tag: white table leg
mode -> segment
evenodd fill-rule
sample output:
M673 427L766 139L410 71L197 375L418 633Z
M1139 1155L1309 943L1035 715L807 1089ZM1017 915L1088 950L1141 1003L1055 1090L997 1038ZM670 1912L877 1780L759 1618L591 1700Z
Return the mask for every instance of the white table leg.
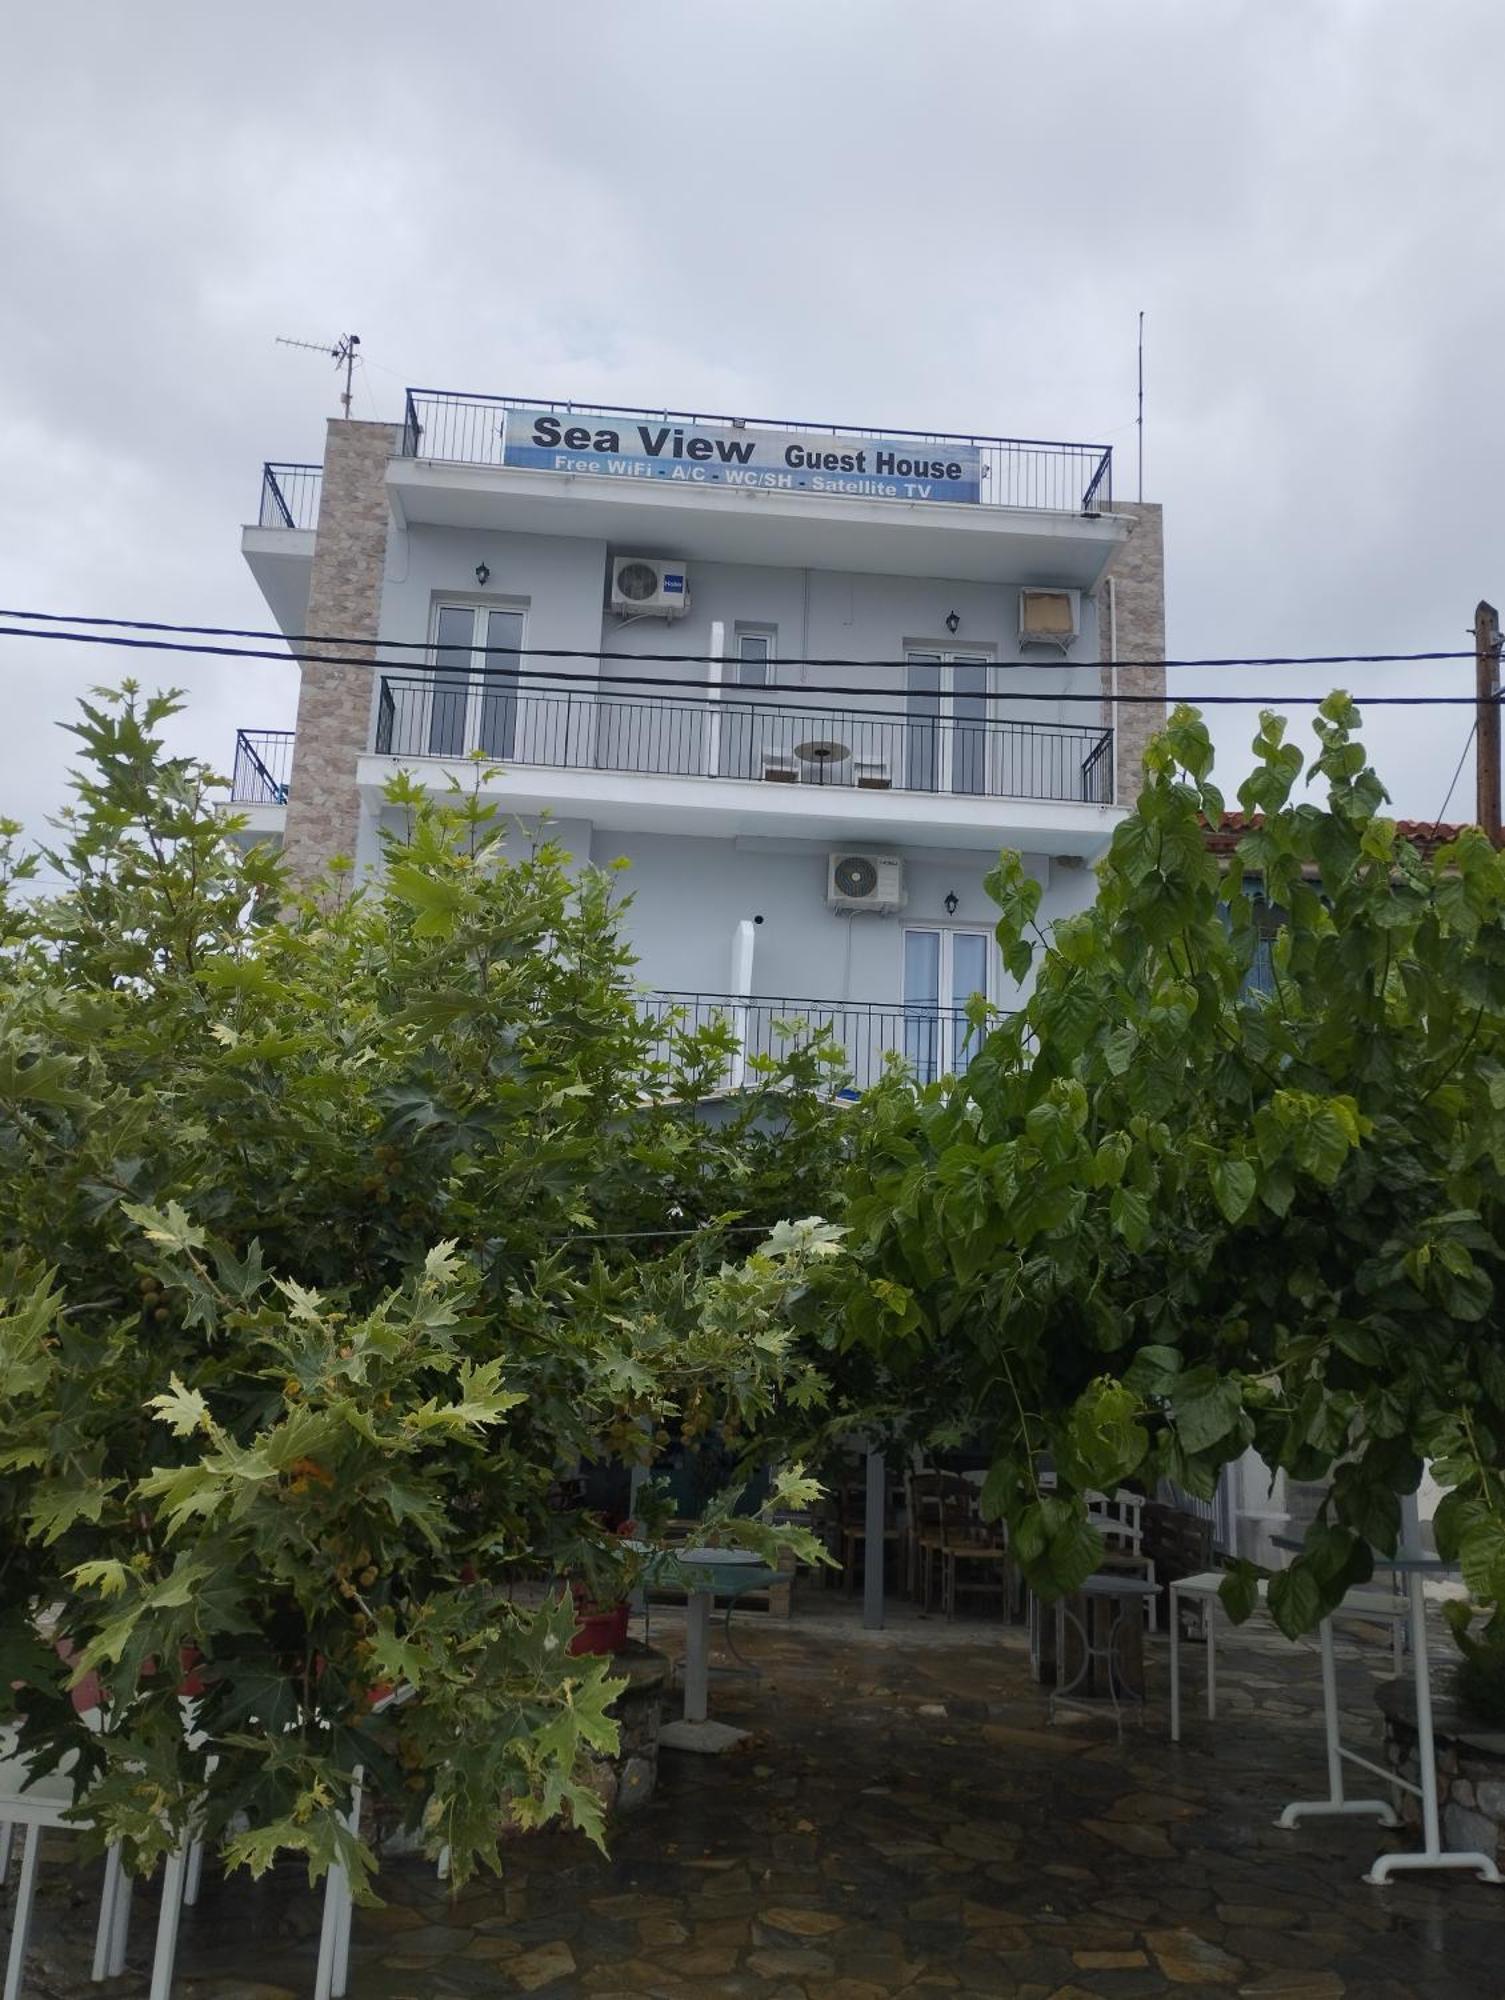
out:
M316 1974L314 2000L332 2000L334 1972L342 1914L342 1904L345 1887L345 1871L337 1862L327 1871Z
M1216 1721L1216 1615L1220 1600L1215 1597L1205 1602L1203 1612L1206 1653L1206 1709L1209 1722Z
M116 1926L116 1909L124 1872L120 1846L115 1842L107 1850L96 1930L96 1939L91 1978L97 1982L112 1976L115 1970L112 1963Z
M149 2000L170 2000L186 1864L186 1853L181 1848L166 1858L151 1979Z
M13 1839L14 1825L10 1822L0 1823L0 1886L4 1885L8 1877Z
M21 2000L27 1950L39 1859L42 1829L34 1823L26 1824L15 1902L3 2000Z
M1306 1817L1374 1816L1389 1827L1397 1823L1393 1808L1387 1802L1376 1799L1347 1799L1344 1794L1343 1763L1336 1681L1336 1672L1331 1621L1324 1618L1319 1628L1319 1638L1329 1790L1325 1800L1293 1802L1282 1811L1276 1823L1281 1828L1294 1828Z
M694 1722L706 1721L708 1709L709 1629L713 1595L705 1591L692 1591L688 1597L686 1619L686 1645L684 1663L684 1720Z
M1170 1684L1170 1735L1172 1742L1179 1742L1181 1717L1180 1708L1181 1693L1180 1676L1180 1601L1176 1584L1170 1585L1170 1655L1169 1662Z
M353 1898L348 1871L342 1871L342 1893L332 1972L331 2000L342 2000L347 1988L349 1955L353 1917ZM359 1839L363 1784L363 1769L358 1767L353 1775L351 1804L347 1824L353 1837Z
M107 1973L109 1977L120 1977L125 1969L133 1888L132 1876L125 1869L122 1861L114 1898Z
M1383 1887L1397 1871L1463 1869L1475 1872L1484 1882L1502 1883L1501 1874L1493 1859L1477 1851L1446 1852L1441 1845L1424 1587L1422 1571L1412 1569L1407 1577L1413 1659L1419 1764L1418 1783L1422 1802L1423 1850L1378 1856L1364 1880Z
M195 1839L189 1846L185 1876L183 1900L185 1907L193 1907L197 1902L201 1884L204 1850L203 1840Z

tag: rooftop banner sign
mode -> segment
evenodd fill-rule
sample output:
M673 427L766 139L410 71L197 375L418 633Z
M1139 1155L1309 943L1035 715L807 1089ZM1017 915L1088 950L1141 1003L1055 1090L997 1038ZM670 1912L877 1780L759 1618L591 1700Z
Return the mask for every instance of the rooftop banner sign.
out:
M641 420L515 407L507 411L502 460L504 466L697 486L710 485L925 502L979 502L980 466L977 448L947 441L787 432L649 418Z

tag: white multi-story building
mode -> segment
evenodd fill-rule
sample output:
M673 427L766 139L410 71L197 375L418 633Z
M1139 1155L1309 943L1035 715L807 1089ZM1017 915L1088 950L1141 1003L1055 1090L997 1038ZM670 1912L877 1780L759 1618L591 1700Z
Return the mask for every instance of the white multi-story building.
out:
M402 425L333 421L322 466L266 465L259 522L244 531L245 556L303 671L296 733L241 732L235 794L258 832L281 836L294 869L311 877L337 853L378 867L385 783L399 768L435 786L474 782L484 752L484 787L524 828L547 810L554 835L581 861L629 860L627 928L649 1005L730 1012L751 1049L770 1047L776 1021L798 1012L831 1022L864 1083L890 1048L930 1075L957 1062L968 995L1011 1004L982 880L1002 847L1018 849L1043 886L1042 921L1079 908L1092 896L1091 866L1134 796L1143 742L1163 711L1163 589L1159 509L1114 503L1110 452L1097 446L847 429L411 390Z

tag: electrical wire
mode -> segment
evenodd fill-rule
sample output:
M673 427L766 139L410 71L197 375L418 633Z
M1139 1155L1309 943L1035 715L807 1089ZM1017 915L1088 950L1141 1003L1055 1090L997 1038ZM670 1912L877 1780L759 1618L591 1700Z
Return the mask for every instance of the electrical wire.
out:
M1471 726L1457 765L1454 772L1441 807L1433 823L1434 834L1444 822L1455 789L1471 747L1476 737L1478 724L1477 719Z
M385 640L375 635L309 634L287 635L271 628L234 628L184 623L0 608L0 619L23 619L49 624L218 638L270 640L286 646L379 646L389 651L433 652L433 640ZM1072 663L1110 669L1114 666L1177 669L1212 667L1273 667L1427 663L1476 658L1474 648L1455 651L1289 656L1253 656L1112 660ZM724 664L723 656L682 653L527 647L467 647L468 652L533 658L692 664ZM780 666L904 668L909 659L834 657L779 658ZM1038 671L1042 662L1004 661L988 664Z
M117 631L85 632L47 628L0 626L0 636L204 657L289 662L286 651L129 636ZM599 672L573 673L561 668L487 668L488 679L581 684L599 690L643 686L665 690L681 701L704 705L708 696L675 677L616 673L604 678ZM589 649L464 648L464 653L595 662L643 660L679 664L726 664L716 656L623 654ZM1107 697L1099 690L1077 692L995 687L967 695L973 701L1103 706ZM1177 700L1197 707L1235 705L1321 705L1327 693L1177 693ZM1362 697L1367 707L1475 706L1476 695L1380 694ZM308 657L311 663L352 666L418 678L412 663L369 656L322 652ZM1219 664L1255 667L1280 664L1339 665L1382 663L1392 656L1349 655L1288 662L1255 659L1223 661ZM804 683L798 693L842 696L844 712L857 713L851 702L876 691L837 684ZM1166 707L1166 694L1118 692L1112 699L1116 704ZM813 665L903 668L905 661L835 659L803 663ZM723 685L719 697L722 705L769 692ZM1116 665L1144 667L1192 665L1196 663L1142 661L1082 663L1093 668ZM1397 663L1403 659L1473 658L1473 654L1393 656ZM897 719L892 711L866 711L889 721ZM310 644L367 643L335 641L305 641ZM894 689L896 698L910 691ZM469 669L453 669L457 677Z

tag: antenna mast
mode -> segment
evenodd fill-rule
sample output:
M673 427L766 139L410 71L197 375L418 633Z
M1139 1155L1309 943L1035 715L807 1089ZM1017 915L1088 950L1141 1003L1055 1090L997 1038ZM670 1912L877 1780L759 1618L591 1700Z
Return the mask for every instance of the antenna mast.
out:
M352 390L353 368L361 338L357 334L351 333L339 337L332 346L324 342L311 342L280 336L276 337L276 343L303 350L324 353L330 356L338 367L343 366L345 373L345 386L340 398L345 419L351 418L353 397Z
M1143 502L1144 423L1144 313L1142 309L1138 315L1138 406L1137 410L1138 452L1138 501Z

